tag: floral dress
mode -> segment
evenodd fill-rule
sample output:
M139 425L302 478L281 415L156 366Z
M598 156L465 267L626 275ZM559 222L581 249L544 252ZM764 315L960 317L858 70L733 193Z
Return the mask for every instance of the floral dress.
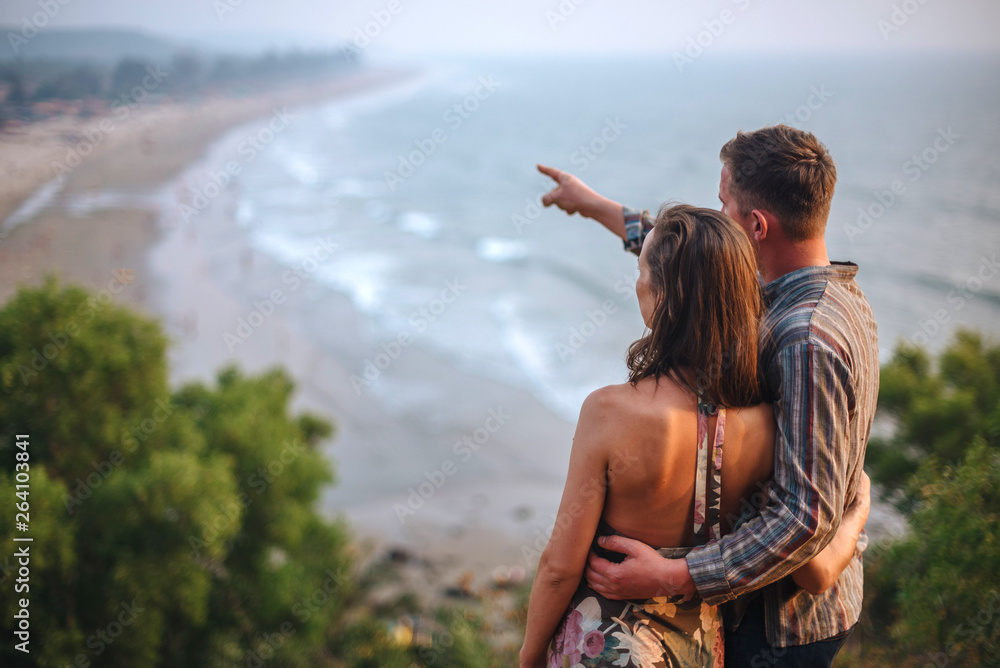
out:
M610 666L647 668L686 667L722 668L724 642L721 619L716 607L707 605L698 596L685 603L680 596L667 596L641 600L614 601L605 598L590 588L584 578L575 594L551 644L549 655L549 668L564 666L593 668ZM696 473L695 505L693 523L696 544L700 545L720 537L720 518L722 451L726 411L699 400L698 411L698 465ZM603 535L621 535L602 519L594 541L594 550L611 561L620 562L625 556L599 547L595 539ZM665 558L682 558L690 551L690 547L656 549ZM714 439L708 440L708 416L718 413Z

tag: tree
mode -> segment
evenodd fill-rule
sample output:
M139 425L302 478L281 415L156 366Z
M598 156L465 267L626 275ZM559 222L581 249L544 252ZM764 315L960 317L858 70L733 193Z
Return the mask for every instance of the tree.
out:
M322 518L314 509L321 488L333 480L332 469L316 446L332 435L332 425L318 416L288 414L294 383L279 369L248 377L232 366L219 372L212 387L195 382L171 392L166 382L165 339L157 323L116 305L110 290L96 295L48 279L40 288L22 288L0 311L0 498L29 504L26 531L12 512L0 513L0 545L12 546L14 537L31 537L29 591L14 592L19 565L11 550L0 554L0 634L12 639L22 596L30 599L31 660L41 668L71 665L205 668L221 666L317 667L426 665L468 667L512 665L517 649L491 644L495 616L448 610L426 619L411 594L391 604L370 605L364 598L376 575L356 569L345 525ZM0 645L0 665L19 665L24 656L9 641Z
M208 78L210 82L217 83L230 83L239 79L244 75L244 64L239 60L234 57L226 56L221 56L215 61Z
M102 76L90 66L82 65L55 75L41 84L33 96L35 100L57 99L68 100L74 100L99 95L102 90Z
M1000 580L996 577L1000 569L1000 452L981 438L975 438L960 464L940 472L933 467L925 467L916 478L921 487L919 508L910 518L911 535L874 555L866 570L869 616L872 623L871 637L877 647L891 646L882 659L915 660L915 665L1000 666Z
M337 629L353 591L345 528L320 518L312 508L321 485L331 480L330 469L315 445L331 434L330 424L316 417L287 415L293 384L281 370L247 378L233 368L220 372L216 389L192 384L171 394L166 384L165 341L158 324L75 287L63 289L50 279L40 289L22 289L0 312L0 379L6 400L0 405L0 495L15 497L15 434L29 434L30 520L28 533L19 532L11 513L0 513L0 541L10 546L15 535L32 535L30 601L33 657L39 667L71 665L79 656L103 666L216 666L267 656L273 666L322 665L328 635ZM1 629L11 639L18 600L11 586L0 588ZM4 665L20 655L8 641L0 649Z
M936 368L925 350L905 344L899 346L890 362L882 367L879 396L879 410L893 418L897 426L892 438L873 438L868 450L867 463L876 479L891 489L901 489L926 457L943 464L957 464L976 433L995 439L999 433L988 431L987 426L1000 420L1000 344L987 344L979 333L959 330L954 340L942 354Z
M895 418L895 435L878 443L872 467L873 480L907 492L903 507L910 529L905 539L873 545L865 554L865 606L858 643L844 660L866 666L1000 666L1000 579L996 578L1000 567L1000 346L986 342L979 333L960 331L934 364L925 350L902 345L883 369L879 406Z
M4 78L10 86L10 88L4 102L19 108L27 102L27 96L24 87L24 79L19 68L8 66L4 74Z
M107 461L113 451L147 453L150 447L138 449L139 444L163 448L163 426L171 427L175 421L154 421L150 429L143 430L142 423L156 412L156 401L169 401L165 359L166 341L157 324L114 306L110 290L93 296L76 287L61 290L52 278L37 290L22 290L0 310L0 379L6 400L0 405L0 436L9 444L15 425L31 430L33 440L32 463L45 466L54 478L72 484L76 477L91 474L91 463ZM0 470L14 470L11 458L0 458Z
M175 89L188 92L196 90L201 85L204 72L204 65L196 54L189 52L180 52L172 59L169 70L171 74L171 84Z
M148 77L149 71L152 67L149 63L132 58L123 58L116 66L111 75L111 82L108 96L113 99L130 98L134 89L141 86L144 79Z

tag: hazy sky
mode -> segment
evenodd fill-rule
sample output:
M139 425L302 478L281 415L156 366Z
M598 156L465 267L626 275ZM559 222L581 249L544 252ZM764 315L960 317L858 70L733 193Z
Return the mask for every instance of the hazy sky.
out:
M18 25L47 6L60 8L48 24L61 27L100 26L128 26L185 38L248 32L283 41L294 34L313 44L353 38L368 25L373 49L397 51L651 51L668 52L683 48L691 38L718 49L750 50L955 48L1000 50L1000 2L996 0L710 0L703 2L672 0L357 0L347 2L325 0L40 0L2 0L0 23ZM385 27L372 22L380 13Z

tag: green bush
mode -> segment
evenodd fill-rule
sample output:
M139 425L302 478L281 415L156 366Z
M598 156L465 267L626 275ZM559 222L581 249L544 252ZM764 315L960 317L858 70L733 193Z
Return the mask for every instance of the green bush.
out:
M288 415L294 384L281 369L247 377L233 367L220 371L212 388L195 382L173 392L167 387L166 340L157 323L114 305L110 293L96 295L49 280L38 289L21 289L0 311L0 498L16 502L16 434L28 434L30 531L19 531L13 512L0 513L0 544L11 546L15 536L32 536L29 592L14 592L18 564L10 549L0 556L0 633L9 640L0 646L0 665L22 665L25 657L11 642L20 597L30 598L31 664L43 668L68 666L213 668L233 666L301 667L513 666L517 649L493 647L493 630L481 612L448 610L426 615L411 592L389 606L373 607L365 601L373 573L357 571L346 526L320 518L314 508L321 488L333 481L333 472L316 444L332 435L332 425L316 415ZM473 604L490 609L489 596Z
M911 535L879 552L867 568L870 610L873 636L890 641L897 656L921 657L923 661L954 666L1000 666L1000 491L1000 453L979 438L968 448L963 462L940 473L928 467L920 471L921 506L910 518Z
M294 386L282 370L247 378L233 368L221 372L213 389L196 383L171 393L166 382L165 339L158 324L76 288L61 289L52 279L39 289L23 289L0 310L0 379L5 399L0 405L0 498L14 500L14 434L29 434L31 567L30 600L33 658L37 666L65 666L81 657L100 666L200 666L245 665L254 655L267 658L270 666L326 665L333 660L325 645L343 624L347 603L355 593L345 527L321 519L313 509L320 488L332 479L330 467L315 445L331 434L330 424L314 416L289 417L287 410ZM16 598L8 570L0 594L2 634L11 639ZM9 546L16 531L13 513L0 513L0 541ZM8 641L0 649L0 663L5 665L23 657Z
M925 351L903 345L883 369L879 405L896 419L895 436L880 443L872 468L873 480L907 492L903 507L910 527L905 539L874 545L865 554L865 606L860 630L838 665L935 667L1000 666L1000 411L1000 346L985 343L979 334L961 330L940 357L935 368Z
M959 330L954 340L941 355L936 368L925 350L906 344L899 345L890 362L882 367L879 396L879 411L895 419L896 429L892 438L873 438L869 445L866 463L875 479L890 489L903 489L925 459L944 464L955 464L960 461L966 448L976 435L981 435L996 446L1000 438L1000 344L987 344L979 333Z

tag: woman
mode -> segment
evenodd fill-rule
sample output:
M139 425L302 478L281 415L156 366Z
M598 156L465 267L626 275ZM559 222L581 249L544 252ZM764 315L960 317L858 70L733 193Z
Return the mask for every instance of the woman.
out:
M581 581L587 555L598 536L620 533L656 547L666 557L681 557L694 546L724 535L740 512L741 499L750 499L771 476L775 427L771 407L762 403L762 385L758 370L758 343L763 306L752 248L745 234L730 218L716 211L682 205L663 208L641 249L636 294L648 334L631 345L628 355L629 383L597 389L584 402L573 443L568 476L553 533L541 557L531 593L525 641L520 654L522 667L571 665L600 666L722 666L723 639L718 611L697 598L661 597L643 601L611 601L600 596ZM839 535L828 548L794 574L795 581L814 594L832 585L854 552L854 540ZM864 521L868 509L851 509L854 521Z

